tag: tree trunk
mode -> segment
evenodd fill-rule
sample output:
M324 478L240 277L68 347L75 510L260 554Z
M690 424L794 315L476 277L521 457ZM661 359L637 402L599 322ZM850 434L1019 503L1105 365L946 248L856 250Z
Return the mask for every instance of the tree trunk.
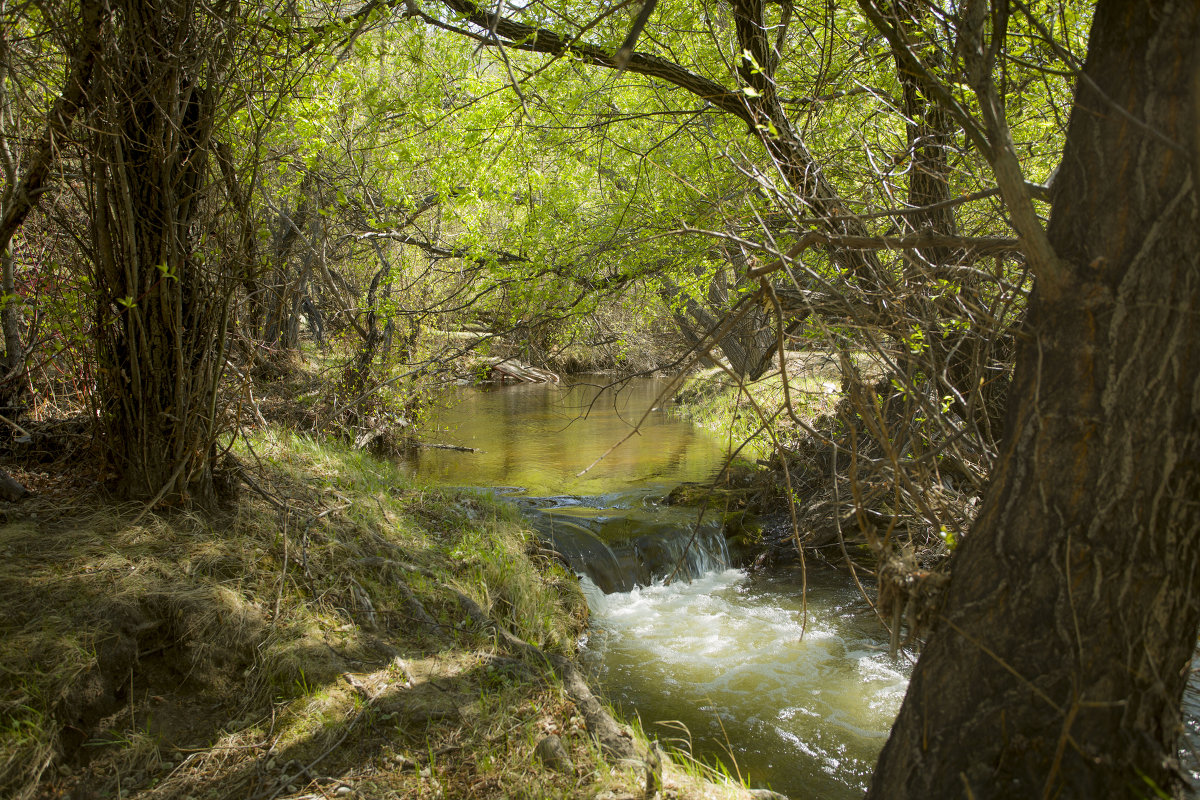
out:
M0 404L9 409L19 406L25 393L24 364L26 355L21 336L20 303L16 293L16 281L15 260L10 250L0 251L0 332L3 338L4 354L0 361Z
M5 199L3 213L0 217L0 252L8 251L12 238L45 190L56 151L78 111L86 104L87 87L91 77L101 38L101 29L108 13L103 2L83 2L81 9L81 20L76 48L63 90L50 111L45 131L31 153L25 173L16 187Z
M312 263L312 244L301 257L302 263L298 272L293 268L292 255L297 243L304 239L304 228L308 226L312 208L311 195L315 181L312 173L307 173L300 185L298 207L294 213L288 211L285 201L281 200L277 213L277 226L272 239L272 262L270 270L263 278L265 293L265 315L260 342L270 348L295 349L299 346L298 333L299 308L304 295Z
M216 141L212 149L225 182L227 196L238 218L237 226L240 232L240 236L233 268L240 277L240 282L245 293L246 310L243 321L249 335L257 341L263 319L264 293L260 280L261 274L257 242L257 230L251 201L256 178L252 179L249 189L243 189L235 164L232 150L226 142Z
M181 503L210 500L212 490L212 459L217 429L215 414L217 385L221 374L232 277L200 249L204 205L210 186L207 164L219 79L215 55L223 50L221 26L203 24L211 19L180 0L127 0L114 16L116 32L102 56L95 97L94 141L91 153L93 236L92 251L97 291L97 356L100 363L102 415L106 444L120 475L119 493L131 498Z
M19 374L25 358L20 332L20 302L16 294L15 265L11 245L5 245L0 251L0 325L4 349L3 356L0 360L0 405L10 410L18 404L25 385L24 376ZM12 100L8 90L9 81L15 82L15 76L11 74L11 53L5 30L0 29L0 168L3 172L4 185L0 193L0 218L13 201L18 178L20 151L11 145L17 134ZM0 14L4 13L4 1L0 0Z
M1195 159L1200 65L1200 6L1191 0L1168 2L1099 0L1058 181L1053 190L1049 240L1066 274L1065 285L1040 283L1034 290L1021 342L1001 456L977 523L956 554L943 617L921 656L899 717L877 766L869 798L1153 796L1152 786L1179 791L1173 764L1180 727L1180 702L1200 620L1200 348L1200 231Z
M742 97L746 115L794 197L810 210L813 218L820 220L821 227L836 235L866 236L870 233L860 219L848 212L840 194L806 146L802 137L794 128L778 94L775 75L780 59L778 44L780 39L772 34L773 26L766 21L767 0L731 0L741 57L737 60L737 72L743 84L752 91ZM874 252L839 247L830 253L830 258L862 288L886 293L893 283ZM784 17L780 24L786 30L790 4L782 4Z
M753 382L763 375L772 364L778 340L766 312L759 306L747 310L739 322L727 328L721 337L709 340L712 333L723 328L722 322L731 305L730 294L724 272L719 270L708 287L708 301L712 310L706 308L685 290L677 285L665 274L659 277L663 301L673 307L681 302L682 308L673 313L679 332L692 348L719 348L735 374ZM740 266L735 257L729 259L736 283Z

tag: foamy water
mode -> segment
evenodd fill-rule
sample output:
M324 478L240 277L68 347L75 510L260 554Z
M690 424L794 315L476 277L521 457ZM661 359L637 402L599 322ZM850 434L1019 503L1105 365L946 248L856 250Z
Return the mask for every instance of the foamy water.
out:
M664 741L689 742L696 754L707 759L719 757L731 771L795 797L848 797L860 795L901 703L910 671L906 658L890 659L867 606L840 574L811 570L806 624L797 580L786 578L755 579L732 569L708 574L692 582L640 587L628 592L604 594L585 580L584 587L594 616L586 649L609 698L640 717L646 730ZM681 734L676 723L683 723L689 734Z

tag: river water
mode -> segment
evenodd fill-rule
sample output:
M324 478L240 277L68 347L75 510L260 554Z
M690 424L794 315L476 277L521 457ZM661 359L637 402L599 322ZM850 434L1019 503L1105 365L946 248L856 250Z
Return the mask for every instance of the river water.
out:
M478 448L474 453L429 449L412 454L410 464L420 480L445 485L488 488L518 503L533 526L574 564L593 614L584 654L606 696L664 744L677 746L750 782L798 798L859 798L907 689L911 653L889 658L880 627L848 577L838 572L810 567L805 594L798 573L753 577L731 566L719 519L662 503L665 493L683 481L710 481L723 465L726 449L718 438L670 415L665 380L636 380L617 392L598 375L569 387L521 384L490 389L456 388L438 397L424 431L425 440ZM1200 778L1200 657L1184 699L1186 748L1179 755L1194 787ZM579 474L628 436L600 462Z
M448 391L439 398L424 431L425 440L478 448L474 453L425 448L411 457L418 478L443 485L491 487L519 504L535 529L570 559L578 572L593 615L584 654L606 696L665 745L678 746L751 782L795 797L840 798L860 796L903 697L909 672L907 658L890 659L878 624L848 578L834 571L809 569L806 604L799 573L754 578L731 566L719 519L661 503L666 492L683 481L710 481L724 463L725 446L718 438L670 415L664 380L637 380L619 391L601 388L606 380L598 376L569 387L522 385ZM584 474L578 475L640 423L639 430Z

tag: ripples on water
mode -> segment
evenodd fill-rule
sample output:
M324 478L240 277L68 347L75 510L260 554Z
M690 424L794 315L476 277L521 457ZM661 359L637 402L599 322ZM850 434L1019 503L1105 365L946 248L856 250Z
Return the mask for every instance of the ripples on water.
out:
M701 757L718 758L748 781L798 797L859 797L904 695L909 671L907 660L888 657L866 605L836 572L810 571L808 616L806 629L798 583L786 577L749 579L741 570L727 569L687 583L641 587L628 592L605 594L585 580L585 590L594 613L586 652L608 696L627 711L637 713L649 734L691 746Z

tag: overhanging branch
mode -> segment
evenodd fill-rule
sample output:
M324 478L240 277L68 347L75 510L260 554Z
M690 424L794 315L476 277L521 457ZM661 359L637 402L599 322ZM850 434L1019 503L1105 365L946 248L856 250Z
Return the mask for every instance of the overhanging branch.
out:
M974 237L942 235L922 232L901 236L874 236L832 235L816 231L805 234L790 248L785 256L770 264L747 271L748 278L758 278L783 269L803 252L814 247L863 251L898 250L912 250L938 248L956 249L980 254L1017 253L1024 252L1022 240L999 237Z

